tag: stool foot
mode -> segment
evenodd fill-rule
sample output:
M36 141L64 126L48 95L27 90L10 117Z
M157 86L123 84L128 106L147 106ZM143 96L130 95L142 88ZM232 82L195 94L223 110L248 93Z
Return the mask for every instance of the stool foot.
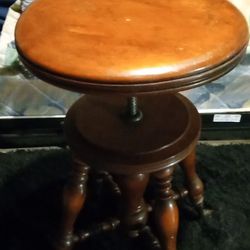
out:
M196 153L194 149L180 164L184 172L188 190L189 192L189 196L191 200L194 204L199 212L203 209L204 193L204 186L201 180L197 174L196 171Z
M58 239L56 243L56 250L68 250L72 249L74 242L74 238L73 234L74 224L77 217L84 204L86 196L86 186L88 174L89 167L75 157L73 157L73 166L71 174L69 180L64 189L63 198L63 215L61 228Z
M179 223L179 213L177 205L174 199L174 193L172 190L172 183L171 185L173 171L174 173L175 165L160 171L153 174L156 180L157 196L154 212L155 218L155 223L162 249L165 250L176 250L176 245L177 235Z
M115 180L119 187L121 192L121 227L128 232L129 237L135 237L139 236L139 233L145 225L147 220L148 209L144 202L143 195L149 180L149 175L143 174L139 174L130 176L123 175L115 176Z

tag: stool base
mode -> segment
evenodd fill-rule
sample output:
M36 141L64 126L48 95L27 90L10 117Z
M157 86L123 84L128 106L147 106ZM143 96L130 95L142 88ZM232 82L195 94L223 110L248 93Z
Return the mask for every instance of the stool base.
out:
M128 123L119 116L126 105L126 99L119 98L84 96L72 106L67 115L65 123L65 132L68 142L73 154L73 164L72 173L64 192L64 214L62 228L56 250L70 250L75 242L89 237L89 232L82 233L74 238L74 225L86 198L86 189L89 166L92 171L112 174L106 175L119 198L120 208L116 219L100 225L104 231L114 229L119 225L120 230L124 231L131 237L136 237L145 232L148 216L148 207L144 199L145 191L150 181L154 181L155 197L152 203L152 212L154 220L154 228L163 250L176 250L176 242L179 223L179 214L176 199L184 195L189 194L191 200L197 206L201 206L203 202L203 185L195 170L195 148L200 134L200 121L199 114L191 103L185 98L178 94L163 94L156 97L141 97L140 108L144 114L142 120L134 124ZM179 195L172 190L172 176L178 162L185 173L187 189ZM93 235L99 230L92 230ZM155 239L153 246L158 246Z

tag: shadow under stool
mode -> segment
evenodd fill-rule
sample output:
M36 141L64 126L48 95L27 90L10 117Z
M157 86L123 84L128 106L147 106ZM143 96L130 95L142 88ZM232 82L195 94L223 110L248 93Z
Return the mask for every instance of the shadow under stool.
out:
M56 244L56 250L68 250L74 247L75 242L88 237L89 233L75 235L74 231L77 218L88 197L87 185L89 173L93 171L101 173L111 182L119 196L121 208L116 219L101 226L104 231L118 227L132 237L137 237L146 228L149 207L144 199L145 190L152 181L155 189L153 201L150 205L156 233L161 248L165 250L175 250L179 223L179 213L176 200L181 197L187 195L196 207L201 209L203 204L203 185L195 170L195 149L199 138L201 123L199 114L193 104L178 92L207 83L223 75L235 67L244 55L248 42L248 30L246 22L238 10L226 0L211 1L207 0L153 1L118 1L114 0L102 1L37 0L24 12L17 23L15 36L16 44L20 59L33 74L49 83L70 90L85 93L68 111L64 124L65 133L73 158L72 171L65 186L63 197L63 213L62 224ZM180 193L172 189L172 177L178 163L185 174L186 189Z

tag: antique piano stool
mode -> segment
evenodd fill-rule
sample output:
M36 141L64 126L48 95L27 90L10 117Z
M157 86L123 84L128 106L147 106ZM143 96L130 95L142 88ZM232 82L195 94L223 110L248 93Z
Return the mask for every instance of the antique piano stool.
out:
M17 24L15 36L17 49L21 60L37 77L51 84L70 90L85 93L68 111L65 121L65 134L73 156L72 173L64 190L62 227L57 245L58 250L72 249L75 241L88 237L88 232L77 236L73 233L77 217L85 202L87 190L86 186L89 171L101 172L112 181L120 195L121 207L118 219L102 225L104 230L118 226L132 236L138 236L147 223L148 206L144 198L145 189L151 182L155 184L155 200L151 205L156 234L163 250L175 250L179 221L178 207L175 200L186 193L195 206L202 207L203 201L203 185L195 170L195 151L200 131L200 117L194 105L182 95L177 92L207 83L225 74L237 65L244 54L248 43L248 30L246 22L238 10L226 0L168 0L147 1L113 0L102 1L94 0L37 0L23 13ZM187 189L179 194L172 189L172 175L178 163L184 171Z

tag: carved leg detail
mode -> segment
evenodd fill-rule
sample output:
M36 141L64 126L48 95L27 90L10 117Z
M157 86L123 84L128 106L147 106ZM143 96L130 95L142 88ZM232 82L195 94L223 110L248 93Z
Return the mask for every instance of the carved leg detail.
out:
M189 195L191 199L197 208L202 208L203 204L204 196L204 187L202 182L196 172L196 152L197 151L193 150L190 155L187 156L180 164L185 174L186 181L188 190L189 191Z
M84 204L86 196L86 186L88 174L89 167L82 162L73 157L73 166L71 174L69 180L64 189L63 200L63 214L61 230L59 238L56 247L57 250L67 250L72 249L73 241L74 241L73 236L74 224L79 213Z
M155 215L155 222L158 233L159 239L163 250L176 250L176 245L177 235L179 223L179 213L178 208L174 199L174 194L172 190L172 184L171 186L172 176L175 166L173 166L153 174L156 180L157 193L158 193L156 201L154 213Z
M125 176L116 176L115 179L121 191L121 206L122 204L121 211L122 209L121 218L121 226L128 232L129 236L133 237L137 237L140 231L146 223L147 219L147 208L144 202L143 195L149 179L149 176L145 174L137 174L139 175Z

